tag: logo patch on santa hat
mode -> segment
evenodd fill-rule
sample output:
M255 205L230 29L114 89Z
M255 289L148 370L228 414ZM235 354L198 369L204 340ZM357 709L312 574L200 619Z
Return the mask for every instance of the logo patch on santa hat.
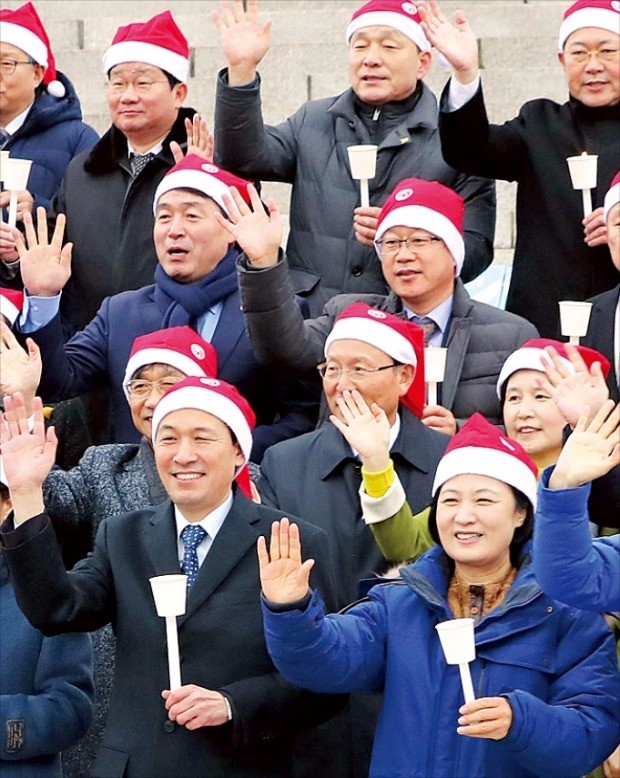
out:
M203 164L201 167L202 170L208 173L213 174L218 173L220 169L216 166L212 164Z
M406 188L399 192L395 196L395 200L400 201L405 200L409 198L414 194L414 190L411 188Z
M620 0L612 0L611 5L612 9L620 13Z
M385 319L387 318L387 314L381 311L373 309L367 311L368 315L374 318L379 319Z
M404 3L403 3L401 7L404 13L405 13L409 14L413 16L414 15L418 12L418 7L414 4L406 2Z
M205 355L204 350L199 344L195 343L191 345L190 350L194 357L200 360L204 359Z
M220 386L220 381L216 379L208 378L201 378L199 379L201 383L207 386L215 387Z

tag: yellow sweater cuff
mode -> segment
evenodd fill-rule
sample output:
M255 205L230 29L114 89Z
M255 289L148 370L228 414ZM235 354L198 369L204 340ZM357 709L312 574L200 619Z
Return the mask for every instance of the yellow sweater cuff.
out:
M378 498L383 496L393 484L395 480L395 474L393 461L391 459L389 466L384 470L377 472L369 472L362 466L361 471L363 479L364 489L368 496L374 498Z

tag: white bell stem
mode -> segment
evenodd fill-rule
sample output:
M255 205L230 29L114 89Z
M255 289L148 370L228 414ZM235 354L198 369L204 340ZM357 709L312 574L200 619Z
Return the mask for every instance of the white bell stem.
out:
M428 382L427 386L428 388L428 406L437 405L437 382Z
M467 663L459 664L459 668L465 701L467 703L473 702L475 698L469 664Z
M165 616L166 626L170 688L171 692L181 687L180 659L179 651L177 625L176 616Z
M10 197L8 223L10 227L15 228L17 219L17 206L18 194L17 190L11 190Z
M362 207L369 207L369 187L367 179L360 179L361 204Z
M573 335L571 335L569 339L569 342L574 345L579 345L580 340L579 336Z
M584 218L590 215L593 210L592 206L591 189L582 189L582 198L583 206Z

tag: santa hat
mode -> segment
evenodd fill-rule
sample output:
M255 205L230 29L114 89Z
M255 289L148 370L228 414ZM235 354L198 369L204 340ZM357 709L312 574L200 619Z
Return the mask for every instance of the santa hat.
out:
M432 489L433 497L443 484L454 477L463 474L484 475L498 480L512 486L527 497L535 511L537 499L537 466L519 443L506 437L502 432L479 413L475 413L451 440L438 464Z
M389 229L399 226L424 229L443 240L456 263L456 275L460 275L465 255L465 245L463 237L463 226L464 204L463 199L453 190L435 181L427 181L409 177L399 183L383 206L379 216L375 240L376 253L381 257L379 241Z
M214 164L197 155L191 154L172 167L162 180L156 190L153 203L154 212L161 196L170 190L185 189L193 189L201 192L216 202L225 213L229 215L222 196L229 193L229 189L232 185L237 188L243 200L249 204L250 200L248 189L249 182L223 170Z
M12 327L23 309L24 296L23 292L0 287L0 313L8 322Z
M573 32L586 27L598 28L618 34L620 27L620 0L578 0L565 11L559 32L558 49L562 52L567 40Z
M429 51L431 46L420 25L421 20L417 4L413 2L408 2L401 0L370 0L354 12L346 31L346 41L348 45L353 35L361 29L371 26L385 26L394 28L413 41L421 51Z
M32 2L28 2L14 10L6 9L0 10L0 42L15 45L44 69L43 83L50 95L59 98L64 97L66 92L64 85L57 78L55 61L47 33L39 16Z
M401 400L402 404L418 417L422 415L425 394L424 375L424 330L412 322L369 306L365 303L355 303L344 310L336 319L332 329L325 342L324 353L326 358L331 343L340 340L357 340L371 345L382 351L397 362L414 366L415 376L412 384L407 393Z
M127 385L136 372L147 365L158 363L169 365L189 376L202 377L217 377L217 353L211 344L207 342L188 326L179 326L160 330L137 337L134 341L126 368L123 383L123 389L128 400L129 396Z
M165 11L144 22L138 22L119 27L110 46L102 57L104 74L107 75L114 66L126 62L138 62L153 65L168 73L182 83L186 83L188 79L190 54L188 42L174 20L170 11Z
M606 194L604 200L604 220L606 223L611 210L616 204L620 202L620 170L611 182L610 188Z
M549 361L549 355L545 352L545 347L552 346L558 353L559 357L572 375L576 371L570 360L565 343L555 340L538 338L529 340L507 357L501 369L497 383L497 394L500 399L503 385L514 372L526 369L545 372L545 361ZM607 378L611 366L609 360L601 353L588 347L577 345L577 349L589 370L594 362L599 362L605 379Z
M252 446L252 430L255 424L255 415L247 400L242 396L234 386L218 379L207 377L188 377L167 390L154 409L152 422L153 442L157 437L157 431L163 419L173 411L190 408L203 411L212 415L219 419L229 427L236 437L247 464Z

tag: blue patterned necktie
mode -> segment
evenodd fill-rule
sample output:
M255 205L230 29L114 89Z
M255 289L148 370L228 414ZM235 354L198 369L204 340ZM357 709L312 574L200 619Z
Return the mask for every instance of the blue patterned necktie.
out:
M155 155L152 153L148 153L143 155L132 153L130 157L130 164L134 177L137 177Z
M413 316L411 319L414 323L421 327L424 331L424 347L428 346L429 341L431 337L438 328L436 323L428 317L423 317Z
M187 577L187 588L189 589L194 582L198 573L199 567L196 547L204 540L208 533L199 525L188 524L181 532L181 537L184 547L184 552L181 567L182 571Z

